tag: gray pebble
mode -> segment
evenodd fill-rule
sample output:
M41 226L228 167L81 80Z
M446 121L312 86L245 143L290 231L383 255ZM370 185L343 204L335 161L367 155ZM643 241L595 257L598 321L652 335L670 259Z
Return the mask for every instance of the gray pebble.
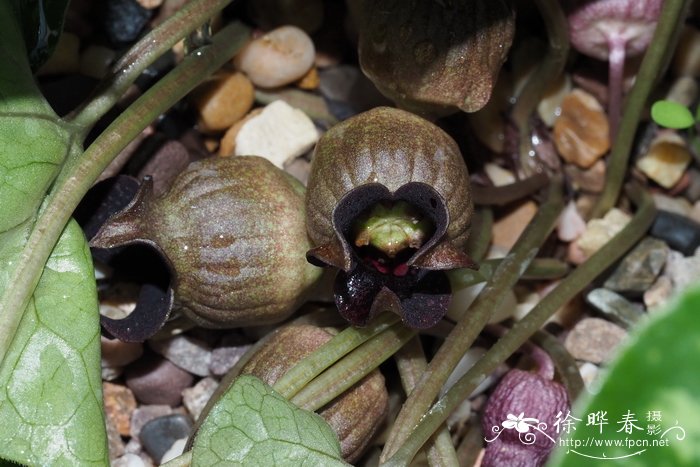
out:
M641 297L655 281L665 264L669 249L663 241L647 237L640 242L622 261L604 284L605 288L633 297Z
M622 296L610 290L599 288L591 291L586 297L587 302L607 318L619 325L625 328L630 328L644 316L644 312L641 305L634 304L630 302Z
M182 399L181 392L192 384L193 376L169 361L155 355L149 355L148 357L140 359L137 363L129 367L126 373L126 384L133 392L137 400L144 404L162 404L174 406L179 405Z
M197 420L205 406L218 386L218 383L214 378L208 377L201 380L193 387L184 389L182 393L184 406L193 418L193 419Z
M209 366L211 358L211 348L205 343L201 341L185 335L179 335L166 339L149 341L150 347L157 353L161 355L171 362L184 370L195 375L204 377L210 375Z
M650 231L651 235L664 241L673 249L679 251L685 255L692 255L695 250L700 246L700 224L687 217L678 214L665 211L659 211L653 224Z
M156 418L172 414L174 410L168 405L141 405L135 409L132 415L130 426L131 441L138 440L139 433L144 425L150 421ZM136 452L134 451L129 451L129 447L127 444L127 452Z
M173 414L153 419L143 426L139 436L141 442L144 448L156 462L160 462L163 456L171 447L175 441L189 436L192 426L191 420L187 416L180 414Z

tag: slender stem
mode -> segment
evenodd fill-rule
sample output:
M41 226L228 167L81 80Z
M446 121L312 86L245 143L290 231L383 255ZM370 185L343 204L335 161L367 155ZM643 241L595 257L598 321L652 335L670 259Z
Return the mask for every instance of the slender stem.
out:
M482 448L483 442L483 437L481 428L476 421L473 421L469 430L464 436L457 449L457 455L461 466L473 466L477 459Z
M397 323L369 341L363 344L312 381L293 397L290 401L302 409L314 411L322 407L344 392L376 368L399 349L416 334L415 330L404 327L401 323Z
M503 260L501 259L490 259L480 263L478 271L466 268L453 270L447 272L453 290L457 290L475 285L488 280L492 277L494 272ZM558 279L565 276L570 270L568 264L560 260L552 258L535 258L522 275L521 279L526 280L545 280Z
M624 112L608 161L605 186L601 195L591 214L592 218L601 217L616 204L626 173L636 129L653 86L663 67L678 37L677 33L687 10L688 0L666 0L664 4L651 42L645 54L639 71L624 107Z
M532 148L529 121L530 117L541 100L548 86L562 73L568 54L569 46L567 22L559 0L535 0L547 31L549 46L548 51L537 69L531 75L519 94L512 110L511 117L519 132L520 157L522 162L522 169L527 173L531 172L532 162L529 155L534 152Z
M164 53L227 5L232 0L191 0L165 21L142 38L122 57L113 65L108 76L101 82L93 96L74 111L68 116L68 121L82 128L86 132L117 102L132 83L140 76L142 72Z
M621 106L623 90L623 84L625 60L626 42L624 38L618 35L608 38L609 48L609 56L608 60L609 64L608 89L608 117L610 125L609 132L611 140L615 140L617 133L618 126L621 115Z
M571 401L575 400L584 388L584 384L579 370L575 360L558 339L547 332L539 329L531 338L534 342L547 352L554 364L558 373L561 377L562 381L566 387Z
M300 361L288 371L274 384L273 389L287 399L290 399L312 380L341 358L360 345L399 321L399 316L386 312L379 316L365 328L348 327L312 353Z
M653 221L655 214L655 207L652 198L636 185L629 190L629 195L638 207L637 213L626 227L583 264L576 269L551 292L523 319L515 324L512 329L495 344L473 367L468 370L426 414L394 456L386 462L386 466L407 465L423 445L446 418L478 385L481 381L526 342L546 321L552 314L587 286L631 248L643 237Z
M233 55L234 51L241 47L248 36L249 29L238 23L234 23L222 29L215 37L211 45L188 57L178 66L138 99L100 135L81 157L71 157L54 184L41 210L34 229L30 235L18 261L18 267L12 272L3 295L0 299L0 344L0 361L4 359L24 311L28 304L50 254L75 208L99 174L129 141L142 131L147 125L184 96L207 76L216 70Z
M538 191L549 183L549 177L544 174L535 174L524 179L506 185L498 186L473 186L472 191L472 197L475 204L478 205L503 206L526 197Z
M466 253L475 261L480 261L485 257L490 245L493 225L493 212L490 208L477 209L472 218L472 222L471 233L466 246Z
M541 207L533 220L521 235L511 251L503 260L468 312L461 314L460 320L445 340L416 387L407 400L399 414L382 453L382 460L387 459L404 442L434 401L444 383L466 351L471 345L489 320L492 310L497 309L506 295L502 291L511 289L538 252L539 248L551 232L563 207L562 186L562 177L553 177L547 200Z
M406 394L410 394L418 381L420 376L427 367L427 363L421 342L418 335L409 341L406 345L397 352L395 356L403 388ZM427 444L427 454L428 462L431 467L446 466L459 466L459 464L449 431L444 423L436 435Z

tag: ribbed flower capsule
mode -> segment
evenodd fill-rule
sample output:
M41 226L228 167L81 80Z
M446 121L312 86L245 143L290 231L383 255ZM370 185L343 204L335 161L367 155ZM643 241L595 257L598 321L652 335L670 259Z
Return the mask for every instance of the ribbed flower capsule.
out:
M376 108L340 123L327 132L317 144L307 191L307 229L315 247L306 254L311 263L340 268L335 284L335 300L341 315L354 325L364 325L378 312L388 308L401 315L407 325L417 328L431 327L443 317L449 304L450 287L444 270L475 266L464 252L473 210L467 168L454 140L437 126L413 114L393 108Z

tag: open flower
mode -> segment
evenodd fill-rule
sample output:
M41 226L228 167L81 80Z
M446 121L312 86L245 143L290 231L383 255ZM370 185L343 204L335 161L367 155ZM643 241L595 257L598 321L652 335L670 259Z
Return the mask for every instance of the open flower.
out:
M425 329L434 325L446 314L451 292L445 270L475 266L464 252L473 209L466 166L455 142L437 126L415 115L394 108L377 108L347 120L328 131L316 146L307 195L307 229L315 247L307 252L307 259L314 264L339 268L334 289L336 304L341 315L353 325L362 326L381 311L391 310L399 314L408 326Z

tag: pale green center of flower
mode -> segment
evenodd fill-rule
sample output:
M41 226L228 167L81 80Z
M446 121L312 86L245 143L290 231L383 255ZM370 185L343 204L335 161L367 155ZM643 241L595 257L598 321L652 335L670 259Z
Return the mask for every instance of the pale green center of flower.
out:
M419 249L432 233L432 223L413 207L405 201L399 201L395 203L380 203L372 207L369 211L362 215L356 220L354 230L356 247L371 246L376 248L391 258L395 257L399 252L407 248Z

